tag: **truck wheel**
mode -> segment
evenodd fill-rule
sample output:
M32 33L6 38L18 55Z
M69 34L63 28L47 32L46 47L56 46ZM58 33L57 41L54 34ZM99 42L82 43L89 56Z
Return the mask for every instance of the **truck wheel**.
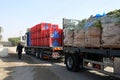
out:
M69 71L71 71L75 72L79 71L79 66L77 64L77 60L75 56L76 55L67 55L66 58L66 66Z

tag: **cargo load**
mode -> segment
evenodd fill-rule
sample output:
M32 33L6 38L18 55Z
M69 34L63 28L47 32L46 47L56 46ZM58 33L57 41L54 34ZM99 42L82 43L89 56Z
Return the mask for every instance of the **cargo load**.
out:
M75 25L74 26L73 25L71 29L71 25L67 25L69 26L65 28L64 31L65 32L64 35L65 39L64 37L64 45L68 46L81 47L100 47L101 43L100 45L101 41L101 25L100 20L99 20L95 18L91 18L87 20L86 19L81 21L77 21L79 22Z
M108 48L120 48L120 12L119 10L117 11L110 12L106 15L98 17L94 16L93 16L87 19L83 22L82 21L78 21L78 24L74 24L74 26L71 21L71 24L69 19L66 26L66 23L65 25L66 27L64 29L64 45L66 46L83 47L103 48L107 47Z
M26 44L29 45L34 46L38 46L49 47L62 46L62 34L63 30L59 28L57 24L45 23L41 23L36 25L32 27L31 26L31 31L27 34L29 34L28 37L30 34L31 32L31 36L27 38L31 38L30 37L32 38L29 40L30 39L26 39L30 41L28 42L30 42L31 39L31 43Z

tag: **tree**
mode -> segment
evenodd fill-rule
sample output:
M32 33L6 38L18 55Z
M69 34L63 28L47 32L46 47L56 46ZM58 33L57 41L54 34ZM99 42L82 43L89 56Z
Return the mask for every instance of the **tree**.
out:
M20 42L20 37L15 37L11 38L8 38L8 41L12 43L13 47L14 46L18 45L16 44Z

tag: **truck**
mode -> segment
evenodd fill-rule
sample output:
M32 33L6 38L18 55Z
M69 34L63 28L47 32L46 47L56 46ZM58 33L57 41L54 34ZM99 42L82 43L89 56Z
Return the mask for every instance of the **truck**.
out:
M36 29L34 30L32 26L31 30L26 33L27 39L27 45L25 48L26 55L27 54L32 54L41 59L52 58L59 58L62 56L64 56L64 62L66 66L67 70L75 72L84 69L82 68L95 70L106 74L112 76L119 78L120 78L120 66L119 68L120 62L120 18L120 11L118 10L119 11L114 11L110 12L106 15L104 14L102 15L98 14L95 16L90 16L90 18L81 20L71 19L63 18L63 29L60 30L64 32L61 34L61 45L53 45L51 41L44 36L52 37L51 36L51 31L54 32L55 30L50 30L51 27L41 23L39 28L36 24ZM41 29L39 30L41 27L47 29L47 35L46 35L46 31ZM39 36L41 37L39 38L33 38L38 36L33 36L34 33ZM36 30L41 31L40 32L39 35L36 32ZM46 47L45 42L49 42L47 46ZM117 14L114 13L118 12L117 13ZM50 25L50 24L46 24L48 25ZM51 43L52 45L52 46L50 45Z
M88 19L79 20L63 18L63 27L64 39L63 51L65 56L65 60L64 62L66 66L67 70L75 72L84 69L90 69L98 71L114 77L120 78L120 66L119 68L120 63L120 32L119 34L120 30L119 24L120 25L119 19L116 18L118 17L114 17L111 15L106 15L102 16L97 16L91 17ZM96 27L95 28L95 29L92 28ZM119 38L116 37L118 37L119 35ZM77 44L76 42L77 40ZM103 27L100 27L101 26Z
M24 37L25 37L26 42L24 43L26 43L25 50L26 54L29 54L35 56L36 58L45 59L59 59L63 57L62 50L63 50L62 45L62 29L59 28L58 24L55 24L43 22L44 23L40 23L29 28L28 28L26 33Z

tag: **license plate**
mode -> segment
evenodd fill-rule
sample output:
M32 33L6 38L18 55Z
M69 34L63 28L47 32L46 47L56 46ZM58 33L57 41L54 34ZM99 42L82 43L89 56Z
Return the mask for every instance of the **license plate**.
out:
M53 52L52 55L53 58L57 58L61 56L60 55L58 52Z

